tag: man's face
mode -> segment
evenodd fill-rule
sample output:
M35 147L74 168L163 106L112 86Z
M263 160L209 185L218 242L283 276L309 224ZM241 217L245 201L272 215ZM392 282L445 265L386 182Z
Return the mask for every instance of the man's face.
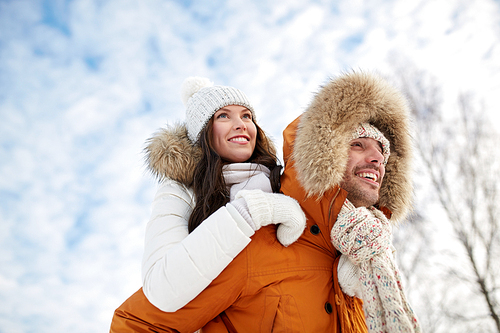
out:
M349 193L347 197L355 207L359 207L363 206L368 207L376 204L379 200L379 192L385 172L384 159L381 144L377 141L371 138L360 138L350 141L350 147L349 158L344 176L340 186Z

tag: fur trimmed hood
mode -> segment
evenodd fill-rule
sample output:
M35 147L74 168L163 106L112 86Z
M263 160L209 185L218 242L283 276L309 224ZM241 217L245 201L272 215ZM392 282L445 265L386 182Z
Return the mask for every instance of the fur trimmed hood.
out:
M380 192L380 207L386 207L392 211L392 221L399 221L405 218L410 209L412 201L411 163L412 155L412 145L409 124L409 108L403 95L381 78L373 74L352 72L333 79L319 90L306 110L301 117L295 139L292 158L294 159L298 177L308 196L321 196L339 184L343 177L347 163L352 132L359 123L366 122L371 123L381 131L390 142L391 153L386 166L386 171Z
M197 146L192 145L185 125L177 125L169 126L156 132L151 138L147 140L147 145L145 149L145 156L147 168L160 182L167 178L172 179L188 187L192 186L194 171L195 167L201 157L201 149Z

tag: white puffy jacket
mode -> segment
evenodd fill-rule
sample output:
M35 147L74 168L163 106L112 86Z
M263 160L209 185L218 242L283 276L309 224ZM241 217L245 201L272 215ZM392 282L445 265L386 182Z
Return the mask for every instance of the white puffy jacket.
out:
M143 290L149 301L162 311L173 312L184 306L208 286L233 259L239 253L247 246L254 231L231 204L222 207L200 224L192 233L188 233L188 220L195 203L192 190L173 180L166 179L159 187L153 202L151 218L146 227L145 244L142 266ZM256 184L262 184L262 178L267 179L267 184L260 186L263 191L271 192L268 177L268 169L255 171L255 165L246 163L228 165L224 172L227 184L231 186L231 196L234 197L233 189L254 189ZM249 178L261 180L258 182L250 182ZM242 178L237 176L243 172L247 175Z

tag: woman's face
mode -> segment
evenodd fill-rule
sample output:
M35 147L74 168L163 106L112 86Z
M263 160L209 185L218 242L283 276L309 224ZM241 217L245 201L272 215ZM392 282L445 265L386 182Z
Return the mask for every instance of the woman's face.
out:
M222 159L234 163L239 163L247 161L252 155L256 144L257 130L252 118L252 113L246 107L237 105L230 105L220 109L214 114L213 125L213 147Z

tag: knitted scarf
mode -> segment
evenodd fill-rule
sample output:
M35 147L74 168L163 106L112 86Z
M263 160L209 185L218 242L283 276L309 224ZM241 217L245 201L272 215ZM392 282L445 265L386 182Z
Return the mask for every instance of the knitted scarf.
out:
M270 176L270 170L266 167L260 164L250 163L232 163L223 166L223 174L226 186L230 189L230 201L234 200L237 193L242 190L248 190L259 189L266 193L272 193L272 190L269 178Z
M381 211L373 207L356 207L346 200L331 231L331 240L336 249L349 258L354 264L359 265L359 279L361 286L366 319L369 332L421 332L420 326L414 313L405 295L400 275L392 254L393 247L391 242L392 234L390 222Z

